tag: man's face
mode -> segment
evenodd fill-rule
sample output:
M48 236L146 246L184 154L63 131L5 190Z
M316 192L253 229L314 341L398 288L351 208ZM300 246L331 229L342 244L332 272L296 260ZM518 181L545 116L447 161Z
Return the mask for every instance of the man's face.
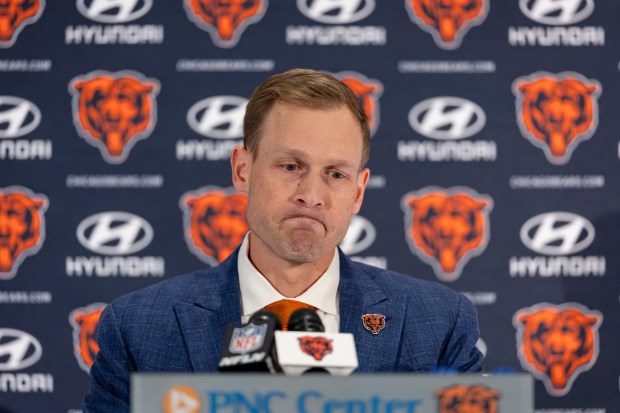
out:
M236 189L248 193L247 221L252 232L251 253L258 247L263 253L297 264L330 261L335 247L345 236L351 217L359 211L369 173L368 169L360 170L362 151L361 128L351 112L343 106L336 109L316 110L278 102L273 107L265 119L257 152L254 157L243 149L237 148L232 156L233 178Z

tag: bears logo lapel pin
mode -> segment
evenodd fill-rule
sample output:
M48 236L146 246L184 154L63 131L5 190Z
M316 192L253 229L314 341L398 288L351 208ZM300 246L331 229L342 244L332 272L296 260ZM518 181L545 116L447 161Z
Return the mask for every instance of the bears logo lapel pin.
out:
M366 314L361 317L362 319L363 326L374 335L377 335L385 326L385 316L380 314Z

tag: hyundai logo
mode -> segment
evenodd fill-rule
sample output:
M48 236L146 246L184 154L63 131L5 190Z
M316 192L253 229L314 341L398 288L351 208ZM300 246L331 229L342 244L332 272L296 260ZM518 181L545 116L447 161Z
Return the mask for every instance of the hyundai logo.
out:
M373 12L375 7L375 0L297 0L298 9L307 17L318 22L328 24L346 24L356 22L365 18Z
M449 97L446 96L427 99L413 106L409 114L409 122L412 128L421 135L434 139L443 140L455 140L467 138L476 134L482 130L486 122L486 115L480 106L466 99L455 97Z
M0 371L11 371L24 369L36 363L42 357L42 349L41 345L37 339L28 333L14 329L2 328L0 331Z
M585 19L591 15L594 10L594 0L520 0L519 6L524 15L538 23L550 25L568 25L575 24Z
M82 15L91 20L102 23L115 24L124 23L136 20L149 12L153 4L153 0L77 0L76 6L78 10Z
M368 220L358 215L352 217L348 230L344 238L340 244L340 247L345 254L352 255L359 253L365 250L373 244L376 238L376 230L372 223Z
M187 114L187 121L190 127L197 133L206 137L217 139L238 139L243 137L243 122L247 100L248 99L236 96L213 96L199 101L191 106Z
M567 212L550 212L535 216L526 221L523 225L520 232L520 237L525 246L535 252L548 255L568 255L577 253L587 248L593 241L595 237L595 230L593 225L585 218L576 214Z
M30 101L14 96L0 96L0 138L16 138L27 134L35 130L40 123L41 119L41 113L38 107Z
M77 237L82 246L96 253L104 255L125 255L138 252L147 247L153 239L153 230L151 226L147 221L140 217L131 213L116 211L109 211L107 212L99 213L86 218L78 225L77 232Z

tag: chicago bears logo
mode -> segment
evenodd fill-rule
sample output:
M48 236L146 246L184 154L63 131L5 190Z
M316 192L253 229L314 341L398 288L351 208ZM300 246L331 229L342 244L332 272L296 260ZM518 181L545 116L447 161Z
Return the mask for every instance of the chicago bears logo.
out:
M155 97L159 90L159 82L153 79L147 79L139 73L128 71L113 73L97 71L84 76L78 76L70 82L69 91L73 96L74 123L80 135L90 144L100 149L103 157L108 163L117 164L124 162L128 156L131 149L137 141L148 137L156 123L156 102Z
M513 317L513 323L517 331L516 337L518 354L522 367L535 375L538 379L542 380L548 393L553 396L563 396L569 392L576 377L581 373L590 369L594 364L598 356L599 348L598 329L602 322L603 318L600 312L590 310L577 303L570 303L559 305L542 303L531 307L519 310Z
M298 338L299 342L300 348L303 352L313 357L315 360L320 361L327 355L333 352L332 342L333 340L328 339L324 337L318 337L304 336Z
M598 98L601 92L601 85L597 81L587 79L578 74L565 72L556 75L542 72L526 77L517 79L513 84L513 91L516 96L516 106L517 120L523 136L533 144L543 149L549 162L559 165L567 163L578 144L582 141L590 138L594 133L598 124Z
M464 385L455 385L455 386L439 389L434 393L438 398L439 406L438 413L499 413L498 406L498 401L501 396L501 391L490 389L483 385L474 385L470 386Z
M80 366L84 371L89 372L90 368L94 362L96 356L99 351L99 347L95 339L95 335L100 316L106 305L102 303L95 303L86 307L78 308L72 311L69 316L69 321L73 329L74 354Z
M255 23L261 20L267 8L268 4L268 0L184 0L184 5L189 19L193 22L200 28L207 31L210 35L215 45L219 47L228 48L235 46L240 39L242 33L250 24Z
M361 74L354 72L341 72L334 75L336 77L348 86L352 90L359 101L367 116L371 132L374 135L379 125L380 120L379 99L383 91L383 86L378 80L371 80Z
M406 7L412 21L426 31L431 33L437 46L449 50L455 49L459 47L465 34L471 27L479 25L484 21L489 11L489 0L405 0Z
M411 192L404 195L401 201L402 208L405 212L405 230L410 249L424 261L432 265L438 278L444 281L454 281L459 277L463 267L472 256L481 254L486 247L489 237L489 213L492 207L492 199L486 196L481 196L471 189L458 187L445 190L439 188L431 187L415 192Z
M362 316L363 326L369 331L370 331L375 335L379 333L385 326L385 316L380 314L366 314Z
M246 219L247 195L215 187L207 187L195 192L188 192L181 197L180 206L184 213L185 238L190 250L202 260L211 265L216 265L227 257L240 245L249 229Z
M40 18L45 6L45 0L5 0L0 3L0 48L7 48L12 46L17 39L17 36L26 25L34 23Z
M48 199L44 195L36 194L24 187L14 186L0 189L0 279L10 279L14 277L19 266L27 256L33 255L38 252L45 238L45 225L44 214L48 205Z

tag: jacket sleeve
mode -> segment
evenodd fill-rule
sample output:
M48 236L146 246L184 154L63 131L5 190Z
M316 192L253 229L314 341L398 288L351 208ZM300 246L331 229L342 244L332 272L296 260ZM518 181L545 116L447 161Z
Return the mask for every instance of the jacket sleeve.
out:
M83 402L82 407L83 413L121 413L130 411L129 400L129 375L131 371L135 371L126 348L117 320L114 307L109 304L102 314L99 320L96 334L99 351L95 361L90 370L90 390Z
M475 345L479 339L479 329L476 309L468 299L461 295L459 301L455 322L451 333L447 338L438 363L440 368L462 372L480 372L482 368L483 355Z

